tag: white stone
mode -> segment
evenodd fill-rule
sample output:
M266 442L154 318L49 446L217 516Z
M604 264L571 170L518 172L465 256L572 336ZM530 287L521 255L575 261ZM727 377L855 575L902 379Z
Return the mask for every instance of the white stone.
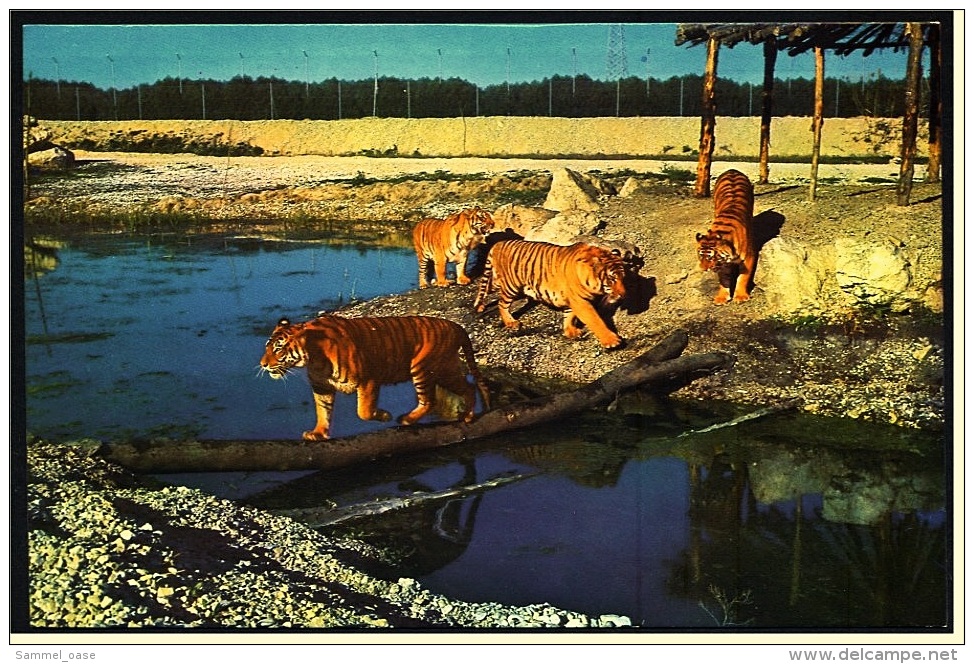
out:
M578 173L565 168L553 170L552 183L547 197L543 205L545 209L560 211L572 210L595 211L600 208L597 200L600 193L587 179Z
M835 242L836 258L835 272L837 282L842 289L860 302L876 305L890 304L904 293L912 282L910 266L899 246L890 241L880 242L863 241L853 238L840 238Z

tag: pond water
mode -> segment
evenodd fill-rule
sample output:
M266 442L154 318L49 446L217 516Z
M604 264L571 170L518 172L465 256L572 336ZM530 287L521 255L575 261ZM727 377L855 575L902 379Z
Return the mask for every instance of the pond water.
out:
M473 486L501 476L517 478L502 486L424 503L385 516L328 528L373 542L389 553L388 566L369 570L378 575L416 577L426 588L458 599L519 604L546 603L591 614L621 614L651 629L937 629L949 621L950 539L942 440L933 435L853 422L821 420L798 414L779 415L708 433L683 435L741 414L727 405L658 400L636 394L623 400L615 413L588 413L550 427L325 473L169 475L164 478L273 510L289 510ZM258 376L257 364L269 332L282 315L300 320L347 301L416 287L415 256L401 239L386 247L337 245L316 241L221 237L171 238L157 237L47 239L29 255L25 292L27 430L50 439L196 436L217 439L291 439L313 422L311 393L303 372L285 382ZM338 396L334 436L388 425L358 421L353 397ZM382 403L410 409L411 387L383 389Z
M51 271L29 269L25 286L28 431L42 437L93 437L103 439L161 436L234 439L289 438L311 427L314 421L310 387L302 374L286 381L273 381L257 372L265 341L279 319L305 320L348 301L416 287L415 254L401 242L390 248L328 245L316 242L224 237L196 237L191 239L90 237L47 243ZM362 430L354 414L354 400L341 399L335 417L335 436Z

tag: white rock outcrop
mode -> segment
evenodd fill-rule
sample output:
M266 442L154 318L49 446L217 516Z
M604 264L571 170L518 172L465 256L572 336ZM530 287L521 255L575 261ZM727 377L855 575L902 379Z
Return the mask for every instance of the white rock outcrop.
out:
M835 243L835 277L840 288L861 304L878 305L889 305L900 299L911 285L912 279L910 264L900 246L891 241L875 242L866 242L852 238L838 238Z
M547 197L542 207L546 209L562 212L569 210L596 211L600 208L598 198L602 192L586 177L576 172L566 168L553 170L552 177L552 183Z

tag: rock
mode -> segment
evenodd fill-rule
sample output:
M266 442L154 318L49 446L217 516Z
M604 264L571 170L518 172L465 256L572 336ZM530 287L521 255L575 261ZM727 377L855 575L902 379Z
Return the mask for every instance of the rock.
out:
M568 245L574 243L577 237L594 234L601 225L599 218L592 212L574 209L562 212L553 217L540 227L532 230L523 237L527 240L548 242L561 245Z
M898 245L891 242L878 243L858 240L853 238L839 238L835 243L835 273L839 286L861 304L878 305L888 305L900 299L911 283L912 277L909 263Z
M29 158L31 164L43 168L50 169L65 170L73 167L75 163L75 156L71 151L56 145L54 145L48 149L32 153Z
M944 309L944 297L942 283L938 283L930 286L925 290L922 296L921 303L933 312L938 313L943 313Z
M517 205L512 203L497 208L492 214L495 224L495 231L504 231L509 229L523 238L539 229L548 221L558 214L556 211L538 207L532 207Z
M630 176L619 191L618 196L622 198L628 197L639 191L642 187L641 182L633 177Z
M584 173L580 175L589 185L597 191L599 195L609 196L617 194L617 190L614 185L591 173Z
M576 172L565 168L553 170L552 183L547 197L543 205L544 208L561 212L569 210L594 211L599 209L598 199L600 192L588 179Z
M607 627L631 627L632 623L630 618L626 616L621 616L613 614L603 614L599 619L600 626Z
M802 310L826 308L820 297L823 285L833 272L833 260L828 251L818 247L810 247L797 239L777 237L767 242L761 250L758 260L754 283L761 288L771 308L776 311L786 313Z

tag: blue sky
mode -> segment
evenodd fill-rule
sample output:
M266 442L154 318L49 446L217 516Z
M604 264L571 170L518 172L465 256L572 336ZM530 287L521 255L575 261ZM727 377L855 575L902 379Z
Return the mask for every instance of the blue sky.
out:
M606 80L609 23L537 24L405 24L399 11L386 16L382 12L369 15L380 20L372 24L198 25L25 25L23 29L24 76L69 81L87 81L107 90L113 85L122 89L172 76L226 80L235 76L275 76L291 80L370 79L378 66L379 77L413 78L457 77L482 85L538 80L554 75L583 75ZM674 46L676 23L629 23L623 23L629 75L660 79L703 72L705 47ZM867 57L826 55L826 77L841 76L855 81L880 71L889 78L901 78L906 70L905 54L886 50ZM721 48L718 75L739 82L761 83L763 60L761 48L743 43L732 49ZM814 77L814 65L810 55L793 58L781 53L776 69L778 78ZM336 12L317 14L335 21Z

